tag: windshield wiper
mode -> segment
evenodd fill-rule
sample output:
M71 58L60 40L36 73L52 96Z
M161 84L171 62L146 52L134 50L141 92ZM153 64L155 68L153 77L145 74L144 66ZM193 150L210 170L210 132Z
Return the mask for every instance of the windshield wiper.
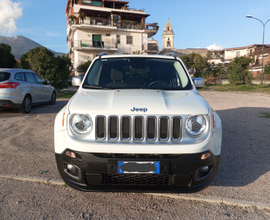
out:
M109 90L111 90L111 88L109 88L98 86L84 85L83 84L83 88L87 88L96 89Z

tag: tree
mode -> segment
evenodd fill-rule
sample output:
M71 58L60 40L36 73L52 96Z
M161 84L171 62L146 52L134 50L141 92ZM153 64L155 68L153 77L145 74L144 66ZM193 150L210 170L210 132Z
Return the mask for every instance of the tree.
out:
M227 72L226 71L225 67L223 63L218 63L216 66L215 73L214 71L214 76L218 78L219 82L221 82L221 80L222 76L226 75Z
M37 73L41 75L45 78L49 80L49 78L47 77L50 73L53 66L53 63L55 58L53 53L49 51L44 47L38 47L36 48L31 50L27 53L22 56L21 60L21 64L22 68L29 69L30 69Z
M204 77L204 72L208 65L207 61L208 60L200 55L201 54L196 53L192 53L185 56L180 55L180 57L183 61L188 69L189 69L190 73L194 75L196 77Z
M269 75L270 75L270 63L268 64L264 67L264 74Z
M74 20L77 21L77 17L74 15L70 15L69 18L70 19L72 20L72 23L74 23Z
M84 18L85 20L86 16L84 13L80 13L79 16L79 17L82 21L83 24L84 22Z
M59 57L59 56L55 58L52 52L48 51L45 47L39 47L29 51L29 52L23 55L21 59L21 64L22 68L24 68L32 70L40 75L47 80L49 80L52 86L54 86L56 90L60 91L59 90L64 88L68 86L68 80L70 72L69 70L71 65L71 62L69 58L65 56Z
M0 68L12 68L16 67L16 63L17 63L15 58L13 54L11 52L11 46L7 44L1 43L0 46Z
M91 63L90 59L89 61L83 62L76 68L78 69L82 72L86 73L87 70Z
M66 56L63 55L62 57L59 56L54 59L53 68L49 75L47 75L47 78L50 82L58 91L61 89L68 87L68 82L70 71L71 63L70 59Z
M227 69L228 75L228 80L231 84L235 85L241 83L245 83L247 87L249 87L251 83L252 78L252 74L249 71L249 66L253 61L253 59L245 56L241 56L243 57L236 57L229 65Z

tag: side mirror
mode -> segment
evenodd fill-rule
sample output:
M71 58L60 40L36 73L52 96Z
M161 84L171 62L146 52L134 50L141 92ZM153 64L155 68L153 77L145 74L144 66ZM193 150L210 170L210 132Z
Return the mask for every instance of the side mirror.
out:
M45 81L43 82L45 85L49 85L49 81Z
M79 87L80 86L82 82L82 78L78 77L73 77L72 80L72 86L77 87Z
M202 89L204 87L205 83L203 78L194 78L192 79L194 84L197 90L198 89Z

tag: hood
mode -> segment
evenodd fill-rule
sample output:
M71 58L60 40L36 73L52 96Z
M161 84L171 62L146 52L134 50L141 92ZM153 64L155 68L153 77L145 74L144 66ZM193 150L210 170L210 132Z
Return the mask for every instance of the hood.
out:
M150 90L92 90L80 89L73 97L69 105L69 111L72 113L85 113L99 115L183 115L204 114L208 114L209 110L209 107L206 101L199 95L197 91L172 91Z

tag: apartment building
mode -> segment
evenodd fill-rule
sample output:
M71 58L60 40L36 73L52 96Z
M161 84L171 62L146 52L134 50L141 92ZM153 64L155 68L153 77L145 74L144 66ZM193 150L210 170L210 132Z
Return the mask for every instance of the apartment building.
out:
M101 52L107 52L110 54L135 54L137 53L158 51L158 45L157 41L148 41L148 39L156 34L159 28L157 23L148 24L146 20L150 15L145 12L144 9L139 10L129 7L129 2L120 0L67 0L66 10L65 10L67 21L67 35L68 53L75 69L83 62L94 59Z
M254 59L254 61L250 66L249 71L251 71L253 75L253 77L259 77L261 73L262 69L262 60L264 60L263 62L264 66L270 63L270 45L264 45L264 53L262 56L262 49L263 45L261 44L254 44L245 47L241 47L229 48L223 50L224 52L224 63L230 63L235 57L239 57L243 56L250 57Z

